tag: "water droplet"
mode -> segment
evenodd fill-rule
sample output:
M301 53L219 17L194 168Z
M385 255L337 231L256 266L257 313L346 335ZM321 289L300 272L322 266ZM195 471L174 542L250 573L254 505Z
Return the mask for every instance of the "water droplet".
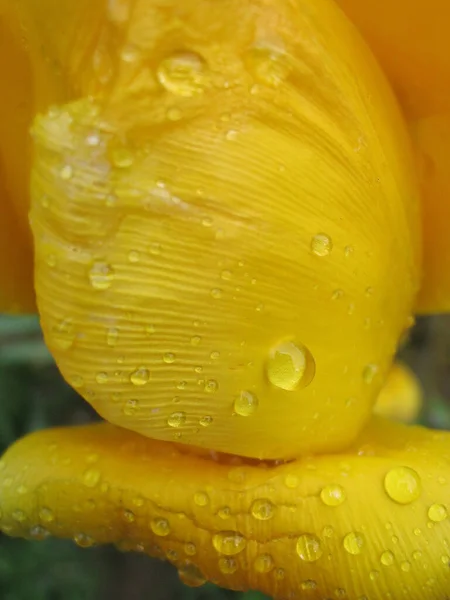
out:
M85 144L89 147L97 147L100 143L100 138L98 134L94 133L91 133L86 136L85 140Z
M251 513L254 518L262 521L271 519L274 515L275 507L272 502L268 499L257 499L252 503L251 508Z
M317 256L324 257L330 254L333 248L333 244L331 238L327 235L323 233L320 233L312 237L310 246L311 248L311 252Z
M236 572L238 568L237 562L234 558L226 557L221 557L218 562L219 570L224 574L232 574Z
M446 566L446 567L450 566L450 556L446 554L440 556L442 564Z
M277 568L274 573L275 577L276 580L279 581L283 580L285 577L285 570L282 568Z
M152 243L149 248L149 250L151 254L156 256L160 254L161 252L161 245L158 243Z
M130 379L131 383L136 386L142 386L148 383L150 378L150 374L149 370L144 367L140 367L130 374Z
M279 388L288 391L292 391L300 387L305 387L310 384L314 377L315 373L315 362L311 354L307 348L301 344L289 341L280 343L271 350L267 366L267 375L271 384Z
M350 257L354 254L354 250L353 246L349 245L344 248L344 253L345 257L349 258Z
M157 77L161 85L168 91L176 95L184 97L191 97L203 92L208 83L205 61L197 54L189 52L179 52L167 58L160 63L157 69Z
M363 380L366 384L370 385L373 381L379 370L379 369L378 365L374 364L369 364L364 367L362 375L363 379Z
M124 520L128 522L128 523L132 523L135 522L135 517L134 513L130 510L125 509L123 514Z
M344 489L340 485L336 484L332 484L323 488L320 495L323 502L325 504L328 506L335 507L341 505L346 499L346 493Z
M314 562L318 560L322 555L323 551L321 547L320 541L315 535L309 534L304 534L299 537L297 541L296 548L297 553L301 559L307 562Z
M221 290L217 288L213 288L211 291L211 296L215 299L220 299L222 296L222 290Z
M123 413L127 416L131 416L135 415L138 409L138 400L134 399L130 399L125 402L123 409Z
M35 525L37 526L32 527L29 532L30 537L34 539L35 540L41 541L49 537L50 536L50 532L43 527L39 525Z
M445 506L441 504L433 504L428 511L428 516L431 521L436 522L441 522L445 520L448 516L447 510Z
M25 513L23 510L17 509L18 510L14 510L12 514L12 518L16 521L20 523L23 523L27 518Z
M204 492L198 492L194 494L194 503L198 506L202 507L206 506L209 502L209 498L207 494Z
M96 376L96 382L99 384L106 384L108 381L108 377L107 373L103 372L99 372Z
M151 336L155 333L156 329L154 325L150 324L151 325L146 326L145 331L147 335Z
M314 580L309 579L304 581L300 584L301 589L304 590L313 590L317 589L317 582Z
M201 342L201 337L197 335L198 336L195 336L191 337L191 345L194 346L198 346Z
M245 417L253 415L256 411L259 405L259 401L256 395L249 391L244 390L234 399L234 412L238 415Z
M213 545L217 552L230 556L235 555L243 551L246 546L246 539L239 533L231 531L225 531L214 534L212 540Z
M65 165L60 171L60 176L62 180L67 181L71 179L73 175L73 170L72 166L68 165Z
M299 479L298 476L292 474L288 474L285 478L284 482L286 486L290 489L294 489L298 487L299 483Z
M158 536L163 537L167 536L171 531L169 523L167 519L163 518L155 518L150 521L150 526L154 534Z
M392 469L386 474L384 482L385 491L391 499L400 504L408 504L419 498L421 494L421 481L419 475L412 469L408 467L399 467Z
M394 557L393 553L389 551L384 551L386 552L383 552L380 558L380 562L385 566L391 566L394 562Z
M338 300L342 298L344 294L343 290L342 289L338 289L333 292L332 297L331 295L332 300Z
M115 273L113 269L110 265L105 262L101 261L97 261L93 263L89 272L89 279L91 284L94 289L99 290L105 290L109 288L112 284L115 277Z
M81 547L83 548L87 548L93 546L94 542L93 538L83 533L76 533L73 538L76 544Z
M84 472L82 480L84 485L89 488L93 488L96 487L99 482L101 477L101 474L98 470L94 469L89 469Z
M125 62L132 63L138 61L142 57L142 53L139 47L133 44L127 44L120 50L120 56L121 60Z
M259 573L268 573L273 570L274 566L274 562L272 556L269 554L261 554L255 558L254 565L255 570Z
M333 537L334 533L334 530L332 526L325 526L323 529L322 534L324 538L329 538Z
M171 364L175 362L175 354L171 353L172 352L168 352L163 355L163 361L167 364Z
M44 507L42 507L39 511L39 517L42 522L46 523L50 523L54 521L55 520L55 516L53 512L50 508Z
M257 80L272 87L277 87L288 77L290 70L290 65L286 53L281 49L265 46L259 46L252 49L247 55L245 61L249 70Z
M226 281L231 280L232 276L232 275L231 271L227 270L223 270L221 273L221 278Z
M225 506L218 509L218 513L217 513L220 518L224 520L228 519L231 515L231 511L230 507L226 506Z
M343 545L345 549L349 554L353 555L357 555L361 553L364 546L364 538L362 534L358 532L350 532L344 537L343 541Z
M400 566L402 571L405 572L409 572L411 569L411 563L408 561L403 561Z
M182 426L185 424L187 416L185 412L179 411L175 411L177 412L174 412L170 415L169 416L167 420L167 424L171 427L177 428Z
M118 329L114 328L109 328L111 329L108 329L106 337L107 343L108 346L112 347L116 346L118 340L119 334L119 333Z
M51 268L53 268L56 266L57 260L55 254L51 254L53 253L47 255L45 261L47 265Z
M199 421L199 423L202 427L206 427L210 426L213 422L213 417L208 415L204 415L206 416L201 417Z
M205 384L204 390L208 393L214 393L218 391L219 386L217 381L213 379L209 379Z
M211 351L210 358L213 360L218 360L220 357L220 353L217 351L213 351L212 353Z
M140 253L137 251L130 251L128 255L128 259L130 263L138 263L140 260Z
M67 350L71 348L75 340L74 325L72 319L64 319L52 328L52 339L59 348L63 350Z
M369 578L370 576L371 581L375 581L379 576L379 572L380 571L374 570L369 573Z
M184 550L185 554L189 556L193 556L195 555L197 551L196 546L195 544L191 542L187 542L184 546Z
M134 156L130 149L124 147L120 148L114 148L111 153L111 159L114 166L122 169L131 167L134 161Z
M206 579L197 566L191 563L188 563L181 566L178 571L178 575L181 581L186 585L190 587L200 587L206 583Z

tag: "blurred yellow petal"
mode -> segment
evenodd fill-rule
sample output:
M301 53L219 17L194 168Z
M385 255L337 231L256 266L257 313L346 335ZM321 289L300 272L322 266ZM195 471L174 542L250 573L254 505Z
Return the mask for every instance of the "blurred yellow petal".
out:
M286 598L294 590L305 590L309 598L340 597L407 598L411 600L442 600L450 588L450 522L447 511L450 488L450 435L375 420L346 453L306 459L276 466L233 458L186 454L186 447L150 440L132 432L104 424L80 428L52 430L32 434L14 445L3 457L0 488L1 528L8 534L40 539L50 534L74 539L81 547L99 543L114 543L123 549L135 550L167 558L177 566L184 579L211 580L235 589L259 589L277 598Z
M374 406L374 413L389 419L405 423L411 423L417 419L422 403L422 390L419 381L411 370L403 363L396 362L392 367L388 374L387 378Z
M113 21L105 14L103 32L84 64L87 72L100 51L113 67L107 94L66 104L38 117L34 126L35 156L32 183L32 222L36 253L36 290L46 340L64 376L107 420L146 435L254 457L278 458L342 448L354 438L366 422L412 308L420 270L416 184L408 137L388 86L357 33L331 2L252 1L172 0L161 5L152 1L136 1L133 12ZM402 282L392 295L392 281Z
M423 174L424 254L424 278L417 308L419 312L450 311L450 185L448 164L450 160L450 56L448 49L448 39L450 16L450 3L446 0L364 0L337 0L359 29L375 54L395 90L404 110L416 141L417 159Z

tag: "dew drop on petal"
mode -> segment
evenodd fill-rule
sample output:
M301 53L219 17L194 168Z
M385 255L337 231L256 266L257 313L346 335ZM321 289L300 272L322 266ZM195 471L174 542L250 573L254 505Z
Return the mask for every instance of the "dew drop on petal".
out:
M255 519L263 521L271 519L274 516L275 508L274 504L268 499L256 499L252 504L250 510L252 515Z
M131 373L130 378L131 383L136 386L142 386L148 383L150 378L150 374L149 370L144 367L140 367Z
M170 414L167 420L167 424L171 427L176 428L183 426L185 424L187 417L186 413L182 411L177 411Z
M228 556L232 556L238 554L243 551L246 546L246 539L239 533L231 531L223 531L213 535L212 541L213 545L217 552Z
M190 52L178 52L168 57L161 62L157 69L157 77L160 84L169 92L175 95L183 97L191 97L203 93L208 83L208 75L205 62L200 55Z
M247 417L253 415L257 410L259 405L259 401L257 396L251 392L246 390L242 390L239 395L235 398L233 407L236 414L240 416Z
M332 240L328 235L323 233L320 233L312 237L310 246L311 248L311 252L317 256L324 257L330 254L332 250L333 246Z
M421 480L416 471L408 467L399 467L392 469L386 474L384 482L385 491L391 499L400 504L408 504L416 500L420 497L422 489Z
M162 537L168 536L171 530L170 525L167 519L163 518L155 518L151 520L150 525L151 529L155 535Z
M315 373L315 362L313 357L307 348L301 344L290 341L286 341L279 344L271 349L267 365L267 376L271 384L281 389L288 391L292 391L298 388L303 388L310 384L314 377Z
M324 487L321 491L320 497L324 504L328 506L335 507L341 505L346 499L346 493L344 489L340 485L336 484L331 484Z
M428 516L431 521L436 522L441 522L445 520L448 516L447 510L445 506L441 504L433 504L428 511Z
M353 555L357 555L361 553L364 546L364 538L362 534L358 532L350 532L344 537L343 544L344 548L349 554Z
M315 562L322 556L323 552L319 539L315 535L311 534L303 534L298 538L296 546L296 550L299 557L303 560L307 562Z
M274 562L272 556L269 554L261 554L256 557L254 561L254 566L255 570L259 573L268 573L273 570L274 566Z

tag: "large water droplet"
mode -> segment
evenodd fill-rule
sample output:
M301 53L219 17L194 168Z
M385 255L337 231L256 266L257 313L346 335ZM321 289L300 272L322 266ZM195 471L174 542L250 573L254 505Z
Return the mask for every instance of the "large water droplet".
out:
M182 411L177 411L170 414L167 420L167 424L171 427L178 428L184 425L186 421L187 417L186 413Z
M115 275L113 268L107 263L103 261L97 261L93 263L89 272L89 279L92 287L98 290L105 290L109 288L114 281Z
M255 571L262 573L268 573L273 570L274 566L274 560L270 554L261 554L255 558L254 565Z
M400 504L408 504L414 501L420 497L422 489L420 477L414 470L408 467L399 467L392 469L386 474L384 482L385 491L391 499Z
M217 552L228 556L232 556L238 554L243 551L246 546L246 539L239 533L231 531L225 531L214 534L212 540L213 545Z
M151 520L150 525L152 530L155 535L162 537L168 536L171 530L170 525L167 519L163 518L155 518Z
M259 401L257 396L251 392L243 389L234 401L234 412L238 415L246 417L253 415L256 411L259 405Z
M431 521L436 522L441 522L445 520L448 516L447 510L445 506L441 504L433 504L428 511L428 516Z
M144 367L140 367L132 372L130 376L130 380L133 385L138 386L142 386L148 383L150 378L150 374L149 370Z
M292 391L300 387L302 388L310 384L314 377L315 373L315 362L313 357L307 348L301 344L290 341L286 341L279 344L271 350L267 366L267 375L269 380L274 386L287 391Z
M252 503L251 508L251 513L254 518L258 520L267 520L271 519L274 515L275 507L272 502L268 499L257 499Z
M326 234L320 233L312 237L311 242L311 252L317 256L322 257L329 255L332 251L333 245L331 238Z
M344 547L347 552L352 555L357 555L361 553L364 545L364 538L362 534L358 532L350 532L344 537L343 544Z
M179 52L167 58L160 63L157 70L157 77L161 85L168 91L176 95L184 97L191 97L202 93L208 84L208 78L206 65L202 57L195 53L189 52Z
M324 503L328 506L335 507L341 505L346 499L346 494L344 488L337 484L332 484L323 488L321 492L321 498Z
M322 555L323 551L321 547L320 541L315 535L309 534L304 534L299 537L297 541L296 548L297 553L301 559L307 562L314 562L318 560Z

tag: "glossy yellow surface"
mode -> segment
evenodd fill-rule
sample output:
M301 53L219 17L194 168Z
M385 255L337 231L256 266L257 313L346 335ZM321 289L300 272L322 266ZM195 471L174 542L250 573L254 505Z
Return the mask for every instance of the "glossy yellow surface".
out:
M31 223L35 253L35 289L46 341L65 377L111 424L40 432L13 445L0 464L0 525L4 533L42 539L50 534L74 539L81 546L108 542L171 560L191 585L209 579L234 589L261 589L279 600L300 593L314 600L326 597L441 599L450 585L447 507L449 470L448 435L371 419L372 407L385 380L399 341L413 321L411 316L421 277L419 181L438 209L424 211L425 229L437 231L446 189L439 174L444 167L447 141L445 119L428 117L434 104L396 90L406 110L416 154L391 90L356 29L329 0L190 0L30 1L0 2L0 26L7 32L15 69L5 70L13 95L0 97L1 205L6 220L0 222L0 248L11 248L11 261L0 258L1 307L31 305L30 254L25 243L28 182L31 189ZM426 271L420 306L436 307L436 282L443 274L426 233ZM28 167L26 129L33 116L33 168ZM382 392L393 407L392 374ZM376 50L377 44L361 21L361 29ZM445 305L445 277L442 282L439 306ZM13 108L25 97L24 113ZM418 160L418 140L427 153Z
M449 584L450 522L447 511L450 488L450 435L375 420L345 453L311 458L277 466L240 461L233 457L189 454L185 447L156 441L108 424L38 432L15 444L3 457L0 490L3 513L2 529L9 534L41 539L49 535L69 537L84 547L99 543L113 543L124 549L145 552L174 562L184 580L195 585L207 579L234 589L256 588L281 599L292 593L317 600L334 596L337 589L343 598L391 598L414 600L443 600Z
M450 15L450 3L444 0L337 0L339 4L359 29L386 73L399 99L408 121L415 144L418 164L422 174L422 181L424 237L424 279L417 306L420 312L450 311L450 238L448 225L450 217L450 179L448 165L449 148L450 96L450 54L448 50L448 42Z

